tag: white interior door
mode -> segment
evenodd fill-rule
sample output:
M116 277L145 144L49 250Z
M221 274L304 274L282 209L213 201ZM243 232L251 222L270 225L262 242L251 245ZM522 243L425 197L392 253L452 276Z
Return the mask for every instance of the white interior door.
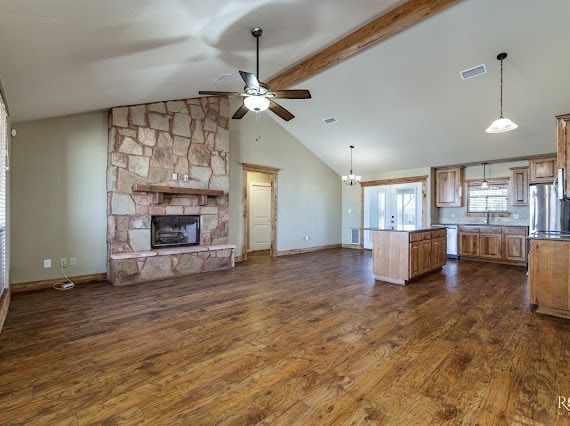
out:
M271 184L265 183L251 182L249 189L249 251L269 250L271 243Z

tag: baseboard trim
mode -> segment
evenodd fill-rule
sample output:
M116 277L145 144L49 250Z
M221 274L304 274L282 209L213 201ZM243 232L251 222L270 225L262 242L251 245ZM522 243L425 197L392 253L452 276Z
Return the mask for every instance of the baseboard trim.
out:
M295 249L282 251L278 251L276 252L276 256L282 256L295 254L312 252L325 250L330 249L338 248L342 248L342 244L334 244L330 245L320 246L305 248Z
M52 288L54 284L60 283L66 280L63 278L58 278L54 279L44 280L29 282L15 283L10 286L13 293L31 291L39 290L47 288ZM83 284L100 282L107 281L107 273L100 273L98 274L94 274L71 277L70 276L70 280L77 284Z
M342 244L342 248L354 249L361 250L364 248L359 244Z
M10 304L11 292L10 288L7 288L3 293L0 299L0 332L2 331L3 325L7 315L9 304Z
M234 260L236 263L241 262L243 262L243 256L235 256Z

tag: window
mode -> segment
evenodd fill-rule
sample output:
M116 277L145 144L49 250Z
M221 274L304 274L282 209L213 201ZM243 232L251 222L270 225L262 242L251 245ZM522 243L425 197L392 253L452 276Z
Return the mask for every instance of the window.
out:
M467 197L467 213L488 212L508 212L508 179L503 180L488 180L488 189L481 188L481 182L477 181L467 182L467 188L468 192Z

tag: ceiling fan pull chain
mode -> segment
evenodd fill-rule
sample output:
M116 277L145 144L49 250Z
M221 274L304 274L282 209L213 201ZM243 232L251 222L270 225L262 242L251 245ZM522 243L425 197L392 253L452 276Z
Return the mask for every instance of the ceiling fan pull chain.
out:
M258 142L261 140L260 127L260 113L258 112L256 112L256 142Z

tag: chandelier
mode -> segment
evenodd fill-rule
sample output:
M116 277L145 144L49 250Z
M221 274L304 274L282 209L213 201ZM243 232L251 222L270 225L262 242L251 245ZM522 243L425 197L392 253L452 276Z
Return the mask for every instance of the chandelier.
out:
M347 185L351 186L355 185L360 182L361 178L361 176L356 176L353 174L352 163L352 151L355 147L352 145L350 145L351 154L350 167L350 174L347 176L342 176L342 181Z

